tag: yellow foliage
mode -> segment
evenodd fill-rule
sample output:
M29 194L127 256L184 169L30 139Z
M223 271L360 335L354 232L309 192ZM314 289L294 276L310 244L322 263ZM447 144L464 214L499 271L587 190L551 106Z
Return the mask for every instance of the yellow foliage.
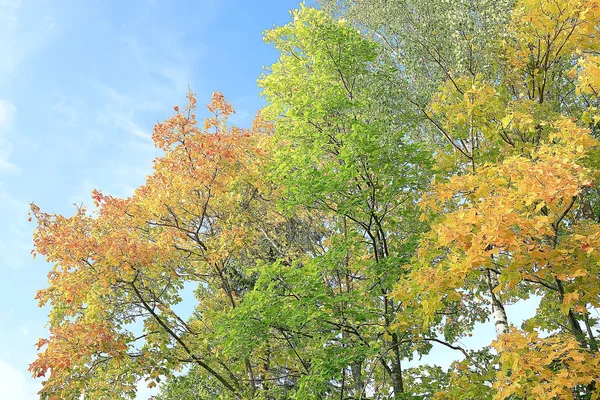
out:
M577 385L587 385L600 378L600 355L581 348L579 344L572 337L562 336L556 336L549 338L541 338L535 333L526 333L514 329L500 337L493 345L500 354L500 360L502 368L497 374L497 381L493 384L497 391L496 400L502 400L514 395L519 398L552 399L574 399L573 390ZM599 394L596 390L593 394L593 399L599 399Z

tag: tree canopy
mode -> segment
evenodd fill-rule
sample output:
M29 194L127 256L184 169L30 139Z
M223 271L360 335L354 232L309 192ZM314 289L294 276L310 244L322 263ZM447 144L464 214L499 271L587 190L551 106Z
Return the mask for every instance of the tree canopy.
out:
M251 128L231 127L227 120L235 111L219 92L212 95L203 124L197 120L196 96L190 92L185 106L154 127L153 142L162 151L144 185L124 199L93 191L94 210L78 207L70 217L43 212L32 203L35 252L52 264L47 287L37 292L40 306L49 305L49 337L38 340L38 358L29 366L33 376L44 378L41 399L134 398L138 380L160 388L161 399L599 399L600 360L597 317L600 306L600 55L600 0L404 0L323 0L320 9L303 6L290 12L291 22L264 32L264 39L278 51L279 59L257 80L267 104L256 116ZM428 364L405 367L440 346L455 350L458 360L447 369ZM477 351L465 348L475 325L487 321L495 323L497 339ZM536 315L520 324L507 313L506 305L539 299ZM188 318L174 311L183 300L193 310ZM182 298L183 287L194 287L194 298Z

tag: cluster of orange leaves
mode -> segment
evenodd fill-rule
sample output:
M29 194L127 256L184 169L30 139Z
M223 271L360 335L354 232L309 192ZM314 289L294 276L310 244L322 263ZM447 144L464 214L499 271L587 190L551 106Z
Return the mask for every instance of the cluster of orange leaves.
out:
M88 377L83 371L103 357L118 366L132 352L141 351L116 316L124 312L122 303L135 294L131 291L132 283L159 292L161 282L184 280L187 274L207 274L212 265L221 261L237 248L244 246L248 232L235 220L247 186L259 184L258 171L265 154L263 147L273 127L258 115L253 126L255 131L227 126L227 118L236 111L220 93L215 93L207 108L214 115L205 120L203 129L199 127L195 115L196 97L190 92L187 105L182 109L175 107L175 114L164 122L156 124L152 136L156 146L164 151L164 155L155 159L153 175L129 198L115 198L94 190L91 197L97 209L91 214L81 205L72 217L43 213L37 205L30 206L38 225L34 235L35 253L42 255L54 265L48 276L49 286L39 291L37 297L41 306L50 303L50 337L38 341L38 350L43 349L29 369L35 377L50 375L41 392L66 396L70 389L76 392L87 384L69 380L76 370L83 381ZM170 313L169 303L158 303L158 311ZM115 293L122 293L114 305L110 303ZM130 305L135 312L135 302Z

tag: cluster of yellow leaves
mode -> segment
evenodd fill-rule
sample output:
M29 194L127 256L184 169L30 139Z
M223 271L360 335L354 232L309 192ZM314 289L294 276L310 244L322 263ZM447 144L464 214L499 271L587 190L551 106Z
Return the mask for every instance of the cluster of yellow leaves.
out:
M502 105L495 89L484 81L482 76L478 75L472 78L464 76L445 82L432 100L431 109L444 123L444 127L448 132L452 132L457 139L468 139L471 131L476 128L485 135L495 128L494 117L496 113L501 113Z
M497 374L497 380L494 384L494 388L498 390L495 399L500 400L515 396L519 398L552 399L574 399L574 389L580 385L588 385L600 379L600 353L591 353L581 348L578 342L571 337L561 336L556 336L549 338L541 338L535 333L524 333L514 329L498 339L493 345L500 354L500 361L503 367ZM596 390L592 395L591 399L600 399L600 394Z
M599 97L600 85L600 56L589 55L580 60L579 64L582 69L579 75L578 88L581 93L592 94L597 97Z
M592 172L578 163L586 155L586 150L599 144L590 136L588 130L577 126L569 119L561 119L553 124L554 131L536 151L524 156L516 155L505 158L500 164L489 164L478 167L475 173L453 177L449 182L435 185L431 194L424 197L422 206L436 212L442 212L454 200L456 211L445 213L443 218L435 223L425 241L451 249L444 273L452 276L451 280L458 283L474 270L493 267L503 255L510 270L519 273L504 281L504 285L514 287L521 278L536 279L550 279L557 271L570 270L574 260L565 265L567 258L553 240L556 233L556 225L571 211L575 199L585 187L592 185ZM596 243L597 227L588 227L589 237L577 236L583 243ZM421 248L421 256L431 253L432 249L426 246ZM414 277L426 284L428 278ZM438 280L441 272L438 266Z
M554 63L564 55L569 55L597 49L599 45L597 39L597 22L600 18L600 2L596 0L570 0L566 1L548 0L520 0L513 11L511 27L510 31L516 35L515 47L510 47L506 58L512 61L515 67L521 68L529 64L536 68L546 68Z
M456 156L464 156L473 162L477 153L486 153L497 141L497 131L505 112L502 99L493 86L486 83L480 74L473 77L464 76L450 79L441 86L438 92L433 98L428 111L438 122L438 128L452 145L452 152L443 151L436 154L436 168L441 171L456 168Z
M600 82L600 60L597 55L600 14L600 2L596 0L521 0L516 3L503 45L506 50L506 63L501 80L486 81L482 76L448 78L433 98L429 110L437 128L451 145L435 154L441 182L433 182L430 193L422 198L423 219L431 219L431 231L424 235L415 261L407 278L398 285L395 295L406 304L421 308L416 314L426 328L440 315L458 307L464 311L468 306L466 296L471 293L487 294L481 290L489 285L489 297L515 300L535 294L552 298L559 315L548 318L564 318L558 325L569 326L561 334L550 339L540 339L533 333L512 332L501 337L496 347L505 366L495 386L500 400L515 395L519 398L573 398L573 387L590 383L598 378L598 357L594 337L587 339L576 321L586 320L590 310L600 307L600 227L586 198L600 179L599 143L590 130L600 119L589 98L576 100L586 104L587 110L583 115L563 116L563 110L546 100L559 101L553 90L566 90L554 81L575 64L569 78L578 84L574 96L589 95L597 99ZM544 329L543 315L534 329Z

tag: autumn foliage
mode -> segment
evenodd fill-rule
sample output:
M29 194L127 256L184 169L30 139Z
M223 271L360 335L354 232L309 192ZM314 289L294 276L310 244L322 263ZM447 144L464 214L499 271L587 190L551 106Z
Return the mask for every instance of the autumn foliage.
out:
M521 0L512 2L413 0L392 5L384 0L323 1L321 10L303 6L291 13L292 22L264 33L281 57L258 80L267 104L249 129L230 126L227 119L236 112L220 93L213 94L205 121L197 121L196 95L189 93L186 106L174 108L173 117L155 125L152 139L161 152L145 182L127 199L93 191L94 210L79 206L71 217L46 213L33 204L35 252L52 264L47 286L36 294L41 306L49 306L49 335L37 343L39 355L29 368L35 378L44 378L41 398L134 398L138 380L161 389L158 399L409 399L600 399L600 361L597 312L600 307L600 96L600 2L593 0ZM459 359L447 369L424 364L407 368L406 363L431 352L437 345L452 349ZM466 346L476 324L492 320L498 337L479 351ZM507 311L507 304L539 304L533 317L522 322ZM441 21L431 2L448 11ZM191 311L184 316L176 310L182 301Z

